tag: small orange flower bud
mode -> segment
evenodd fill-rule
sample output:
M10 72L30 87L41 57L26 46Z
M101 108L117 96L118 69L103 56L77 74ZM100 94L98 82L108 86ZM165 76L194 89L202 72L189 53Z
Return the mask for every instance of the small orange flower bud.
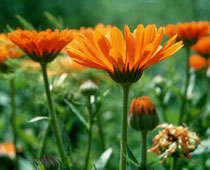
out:
M133 99L130 108L130 124L133 129L141 131L144 130L151 130L155 128L158 125L159 121L158 116L156 112L155 104L148 98L150 97L140 97L142 98Z
M198 54L195 54L191 56L189 60L189 63L190 67L196 70L198 70L206 66L207 64L207 60Z

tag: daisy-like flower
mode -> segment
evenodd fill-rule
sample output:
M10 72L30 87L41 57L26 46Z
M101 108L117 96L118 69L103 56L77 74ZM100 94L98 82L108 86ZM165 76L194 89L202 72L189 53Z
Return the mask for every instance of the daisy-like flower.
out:
M0 155L2 155L10 157L12 159L16 158L15 157L15 147L13 143L11 142L3 142L5 143L0 143Z
M113 80L119 83L133 83L137 81L141 77L143 70L144 70L151 65L163 60L173 54L177 51L182 47L182 42L174 43L176 39L176 35L171 38L165 45L161 46L160 44L164 34L164 28L161 28L157 31L156 25L148 25L145 29L143 25L139 25L132 34L127 26L125 26L124 33L124 37L120 30L114 26L108 34L104 34L96 30L94 31L89 30L82 34L73 41L70 45L67 51L70 57L76 62L82 65L89 67L98 69L105 70L109 73Z
M209 34L210 32L210 26L209 22L205 21L201 21L197 22L193 21L193 22L182 23L180 22L175 25L170 24L166 26L166 35L170 37L172 37L177 34L177 40L183 40L184 44L191 46L191 45L195 44L198 39Z
M160 163L163 163L166 158L170 156L177 156L186 158L190 160L191 160L190 153L191 152L195 150L197 148L198 144L201 144L200 140L196 133L188 130L188 127L180 126L175 126L171 124L162 124L157 127L158 128L164 128L163 130L159 132L159 134L155 136L152 147L148 152L153 152L158 154L159 155L165 153L165 155L161 161Z
M20 47L33 61L41 63L48 63L52 61L57 56L61 49L71 41L74 37L72 31L68 30L67 29L60 32L59 32L58 28L53 31L50 29L45 30L38 33L35 29L31 32L27 30L23 30L19 29L9 34L8 35L10 39L10 40Z
M72 41L69 46L67 52L72 59L76 62L84 66L107 71L113 80L122 85L123 91L123 100L122 125L121 141L120 164L120 170L126 170L126 161L127 133L128 101L129 91L131 84L137 82L140 78L144 70L151 65L163 60L173 54L177 51L182 47L182 42L174 43L176 39L176 35L169 40L165 45L161 46L160 44L162 40L164 33L164 28L161 28L157 31L156 25L149 25L145 28L141 23L134 31L132 34L127 26L125 26L124 31L124 37L122 32L116 27L112 27L108 33L101 32L97 30L88 30L81 34Z
M210 37L202 37L204 38L200 38L197 42L192 48L192 50L198 53L202 56L206 58L210 58Z
M195 54L191 56L189 60L190 67L196 70L198 70L206 66L207 64L207 60L203 57L198 54Z

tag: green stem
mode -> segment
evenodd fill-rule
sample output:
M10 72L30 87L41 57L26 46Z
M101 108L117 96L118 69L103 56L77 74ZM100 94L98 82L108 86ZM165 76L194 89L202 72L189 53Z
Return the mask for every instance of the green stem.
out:
M141 151L141 166L142 170L146 170L147 164L147 131L141 131L142 140Z
M42 140L41 138L40 146L38 152L38 159L42 159L42 157L44 153L45 145L47 137L48 132L50 127L50 121L48 121L43 133Z
M92 129L93 123L92 112L90 100L90 96L86 97L88 98L87 109L88 107L89 122L90 126L88 130L88 142L86 156L85 161L84 170L88 170L89 164L90 153L91 149L92 141Z
M16 117L15 102L15 80L16 79L12 78L10 80L10 90L11 106L11 122L13 137L13 143L15 147L15 164L16 170L20 169L19 168L18 158L17 147L17 140L16 125Z
M126 161L127 150L126 152L127 146L127 141L128 125L128 100L129 94L130 84L122 84L123 92L123 110L122 114L121 129L121 142L120 159L120 170L126 170L126 162L127 160Z
M100 116L99 112L97 115L97 119L96 122L97 120L96 124L97 123L99 135L101 146L102 151L106 150L105 149L105 143L103 130L101 126Z
M177 159L178 158L172 157L171 158L170 170L175 170L176 169Z
M185 113L185 110L187 98L187 93L189 84L190 72L189 61L190 51L190 47L186 46L185 50L186 49L187 58L186 56L186 79L185 84L184 93L182 97L182 100L180 110L179 124L181 124L183 120L183 117Z
M159 102L162 109L162 113L163 119L164 122L168 122L168 120L166 114L166 106L161 98L160 100L159 98Z
M59 153L63 163L65 164L66 162L66 160L64 148L61 136L58 125L57 117L56 116L55 109L54 109L52 100L49 87L49 83L47 73L47 65L45 64L41 64L41 65L43 76L45 87L46 94L48 105L48 110L50 115L52 128L53 128L55 139Z

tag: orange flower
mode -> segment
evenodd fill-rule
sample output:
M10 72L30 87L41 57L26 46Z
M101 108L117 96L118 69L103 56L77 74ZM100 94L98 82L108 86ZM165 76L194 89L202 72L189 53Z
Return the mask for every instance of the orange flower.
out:
M136 82L141 77L142 73L147 67L164 59L173 54L177 51L182 47L182 42L180 42L173 44L177 36L172 37L163 47L160 45L164 32L164 28L161 28L157 31L156 25L148 25L145 29L143 25L139 25L132 34L127 26L125 26L124 33L124 38L121 31L117 27L113 27L107 35L96 30L93 31L89 30L72 41L67 51L70 57L76 62L82 65L89 67L98 69L105 70L109 73L113 80L119 83L123 83L130 82L128 83Z
M148 152L153 152L158 154L159 155L165 153L165 155L160 163L163 163L166 158L170 156L178 156L188 158L190 161L191 159L190 155L189 153L193 151L197 148L198 144L201 144L200 140L196 133L188 130L188 127L180 126L175 126L171 124L169 124L165 123L167 124L162 124L157 127L158 128L164 128L163 130L159 132L159 134L155 136L152 147Z
M133 99L130 107L130 115L133 114L154 114L156 112L155 105L150 99L148 96L146 96L139 98L135 99L135 98Z
M66 29L60 32L56 28L53 32L51 29L47 29L46 31L42 31L38 33L37 33L36 29L31 32L27 30L23 30L19 29L9 34L8 33L9 38L17 45L26 53L28 54L31 59L37 62L42 63L46 63L50 62L55 58L62 48L70 42L73 38L73 33L70 31Z
M171 37L177 34L177 40L183 40L184 44L188 45L192 45L200 38L209 34L210 32L210 26L209 22L205 21L196 22L192 21L194 22L180 23L180 22L175 25L173 25L171 24L166 26L166 35L170 37Z
M64 73L71 72L80 71L84 69L84 67L74 62L71 58L67 56L62 56L64 57L60 57L56 59L53 63L55 64L55 68L56 68L54 71L54 72L56 75L60 75Z
M200 39L199 39L196 44L192 47L193 50L201 55L206 58L209 58L210 56L210 37L204 37Z
M11 58L17 58L21 56L22 54L16 45L13 44L7 36L6 34L2 33L0 35L0 52L1 50L0 55L0 65L4 59Z
M195 54L191 56L189 60L190 67L196 69L194 70L198 70L204 67L204 65L205 67L207 63L206 59L201 56L197 54Z
M0 155L4 155L9 156L12 160L15 156L15 147L13 143L11 142L7 142L3 143L0 143Z

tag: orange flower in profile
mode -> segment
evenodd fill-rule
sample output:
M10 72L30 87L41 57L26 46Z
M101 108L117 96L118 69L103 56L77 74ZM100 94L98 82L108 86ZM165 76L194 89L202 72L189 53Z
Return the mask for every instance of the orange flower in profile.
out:
M100 32L96 30L93 31L89 30L82 34L71 42L67 51L70 57L76 62L82 65L89 67L98 69L105 70L109 73L113 80L119 83L132 83L138 81L142 74L143 70L144 70L151 65L163 60L173 54L177 51L182 47L182 42L180 42L173 44L176 40L176 36L172 37L165 45L161 46L160 44L163 37L164 32L164 28L161 28L157 31L156 25L149 25L145 28L141 23L132 34L127 26L125 26L124 33L124 37L120 30L116 27L113 27L108 35Z
M20 47L24 52L28 54L31 59L36 62L42 63L46 63L50 62L55 58L62 48L66 45L73 39L73 35L72 31L66 29L60 32L59 32L58 28L53 31L50 29L45 30L47 31L42 31L38 33L35 29L31 32L27 30L23 30L19 29L9 34L8 35L10 39L10 40Z
M184 44L188 45L192 45L195 44L198 39L209 34L210 32L210 26L209 22L205 21L201 21L197 22L193 21L194 22L180 23L180 22L175 25L170 24L166 26L166 35L170 37L171 37L177 34L177 40L183 40Z
M15 157L15 147L13 143L11 142L6 142L4 143L0 143L0 155L4 155L10 157L12 159L16 158Z
M201 55L206 58L209 58L210 56L210 37L204 37L200 39L199 39L196 44L192 47L193 50Z
M207 62L205 58L204 58L198 54L195 54L191 56L189 60L190 67L196 70L198 70L206 66Z

